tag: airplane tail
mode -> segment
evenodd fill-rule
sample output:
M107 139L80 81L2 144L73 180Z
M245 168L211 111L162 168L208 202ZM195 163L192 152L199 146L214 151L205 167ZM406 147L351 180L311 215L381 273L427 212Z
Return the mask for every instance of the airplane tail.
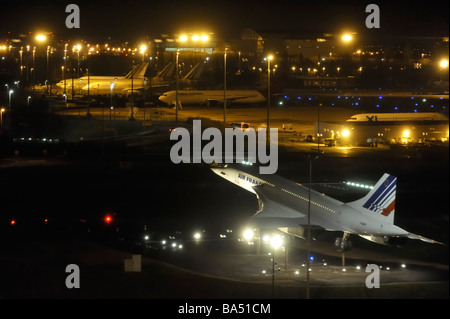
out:
M392 224L394 223L396 188L397 177L385 173L379 181L375 185L367 195L360 199L346 204L360 211L365 214L388 223Z
M130 79L132 78L135 79L143 78L146 71L148 67L149 63L147 62L148 63L143 63L138 65L131 70L125 77L125 78Z
M198 80L203 71L205 64L205 62L199 62L201 63L197 63L186 75L182 80L187 81L193 81Z
M172 77L175 70L176 65L174 62L170 62L170 63L166 65L160 73L153 78L154 80L159 79L171 78Z

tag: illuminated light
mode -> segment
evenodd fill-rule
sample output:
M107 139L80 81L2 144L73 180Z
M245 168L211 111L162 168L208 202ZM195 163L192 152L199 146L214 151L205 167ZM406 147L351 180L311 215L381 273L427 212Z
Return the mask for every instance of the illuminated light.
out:
M197 41L201 38L197 35L194 35L194 37L193 35L191 39L194 41Z
M194 235L194 239L198 239L197 240L201 238L201 234L199 233L195 233Z
M16 221L14 219L10 221L10 225L12 225L12 226L16 224Z
M350 133L349 132L348 130L343 130L342 133L343 138L344 137L348 137Z
M143 43L140 47L140 52L143 53L147 50L147 46L144 44Z
M47 40L45 39L47 39L45 35L42 34L38 34L35 38L37 41L42 42Z
M342 36L342 40L345 42L350 42L352 40L352 36L350 34L346 34Z
M187 37L186 35L182 35L181 37L180 35L179 41L184 42L186 42L188 38Z
M440 67L443 68L447 68L448 66L448 60L444 59L443 58L440 62Z
M404 268L402 269L406 268L406 265L405 264L401 264L401 268Z
M112 222L112 217L110 215L106 215L108 216L105 216L104 221L109 224L110 223Z
M246 229L243 234L245 240L249 241L253 239L255 235L253 230L251 229Z
M209 37L206 35L202 35L200 39L201 39L201 41L205 42L209 40Z
M410 137L410 131L408 130L404 130L402 134L404 138L406 138Z
M272 60L273 58L272 54L271 56L270 54L267 58L268 60Z
M274 249L278 249L282 244L282 240L281 236L277 235L276 235L272 237L270 243L271 241L271 245Z

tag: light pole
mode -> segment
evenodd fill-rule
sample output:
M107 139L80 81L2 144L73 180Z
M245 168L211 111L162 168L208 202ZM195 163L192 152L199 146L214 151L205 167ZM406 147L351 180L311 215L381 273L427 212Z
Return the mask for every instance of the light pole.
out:
M3 135L3 112L5 112L5 108L1 108L0 111L0 135Z
M270 79L271 69L270 62L273 58L272 54L267 57L268 67L268 73L267 88L268 86L267 98L268 102L267 107L267 124L266 143L268 145L270 145L270 97L271 99L270 92Z
M6 97L8 95L9 91L9 84L5 84L6 90Z
M273 235L271 239L272 252L272 299L274 298L275 276L275 250L282 246L282 239L280 235Z
M223 124L225 129L226 125L226 117L227 99L226 95L227 85L227 81L226 83L227 75L227 47L225 47L224 58L224 115L224 122Z
M46 78L47 90L47 94L49 94L49 60L50 48L51 50L50 46L47 46L47 57L46 74Z
M66 43L64 47L64 72L63 76L64 84L64 89L63 93L66 94L66 78L67 62L67 48L68 44Z
M112 107L112 99L113 91L115 84L116 83L112 82L110 84L110 107Z
M444 73L444 69L448 68L448 60L446 59L442 59L440 62L440 87L442 87L443 77Z
M9 90L9 103L8 103L10 110L11 108L11 95L15 92L13 90Z
M178 82L179 72L179 68L178 64L179 58L179 50L177 47L176 54L176 99L175 103L176 117L176 124L178 121L178 107L179 101L178 92L179 86Z

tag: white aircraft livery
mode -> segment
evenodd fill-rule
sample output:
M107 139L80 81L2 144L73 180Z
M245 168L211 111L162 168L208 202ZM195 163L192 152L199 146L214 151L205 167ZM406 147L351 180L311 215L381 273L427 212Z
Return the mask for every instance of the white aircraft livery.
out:
M148 63L142 63L133 68L129 73L124 76L86 76L75 79L70 78L57 83L58 88L64 89L68 92L72 90L72 79L73 81L73 91L87 95L88 87L91 95L96 95L123 94L129 94L132 90L135 94L144 87L145 80L144 75L148 67Z
M224 90L178 90L178 100L180 105L187 104L208 104L211 102L217 102L224 103ZM226 90L226 96L227 102L246 104L257 104L266 101L265 97L261 93L256 90ZM169 105L176 105L176 91L169 91L162 94L159 99Z
M284 178L276 175L261 175L247 169L241 169L228 165L215 164L210 168L219 176L255 194L258 199L259 209L249 220L250 225L262 228L278 228L282 231L295 236L303 238L303 234L308 224L308 205L310 210L310 224L312 229L324 229L330 231L342 231L344 236L335 240L335 246L342 250L347 250L351 248L351 244L348 238L350 234L356 234L368 240L381 244L399 246L405 244L407 239L418 239L430 243L439 243L439 242L409 232L395 225L394 220L397 178L385 173L367 195L356 201L345 203Z

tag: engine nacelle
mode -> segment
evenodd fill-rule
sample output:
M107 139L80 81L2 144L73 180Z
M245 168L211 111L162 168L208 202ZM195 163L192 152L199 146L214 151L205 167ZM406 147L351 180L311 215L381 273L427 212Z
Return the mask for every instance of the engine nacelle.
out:
M400 247L405 246L409 238L405 237L393 236L383 236L363 235L359 235L362 237L367 240L380 244L385 245Z

